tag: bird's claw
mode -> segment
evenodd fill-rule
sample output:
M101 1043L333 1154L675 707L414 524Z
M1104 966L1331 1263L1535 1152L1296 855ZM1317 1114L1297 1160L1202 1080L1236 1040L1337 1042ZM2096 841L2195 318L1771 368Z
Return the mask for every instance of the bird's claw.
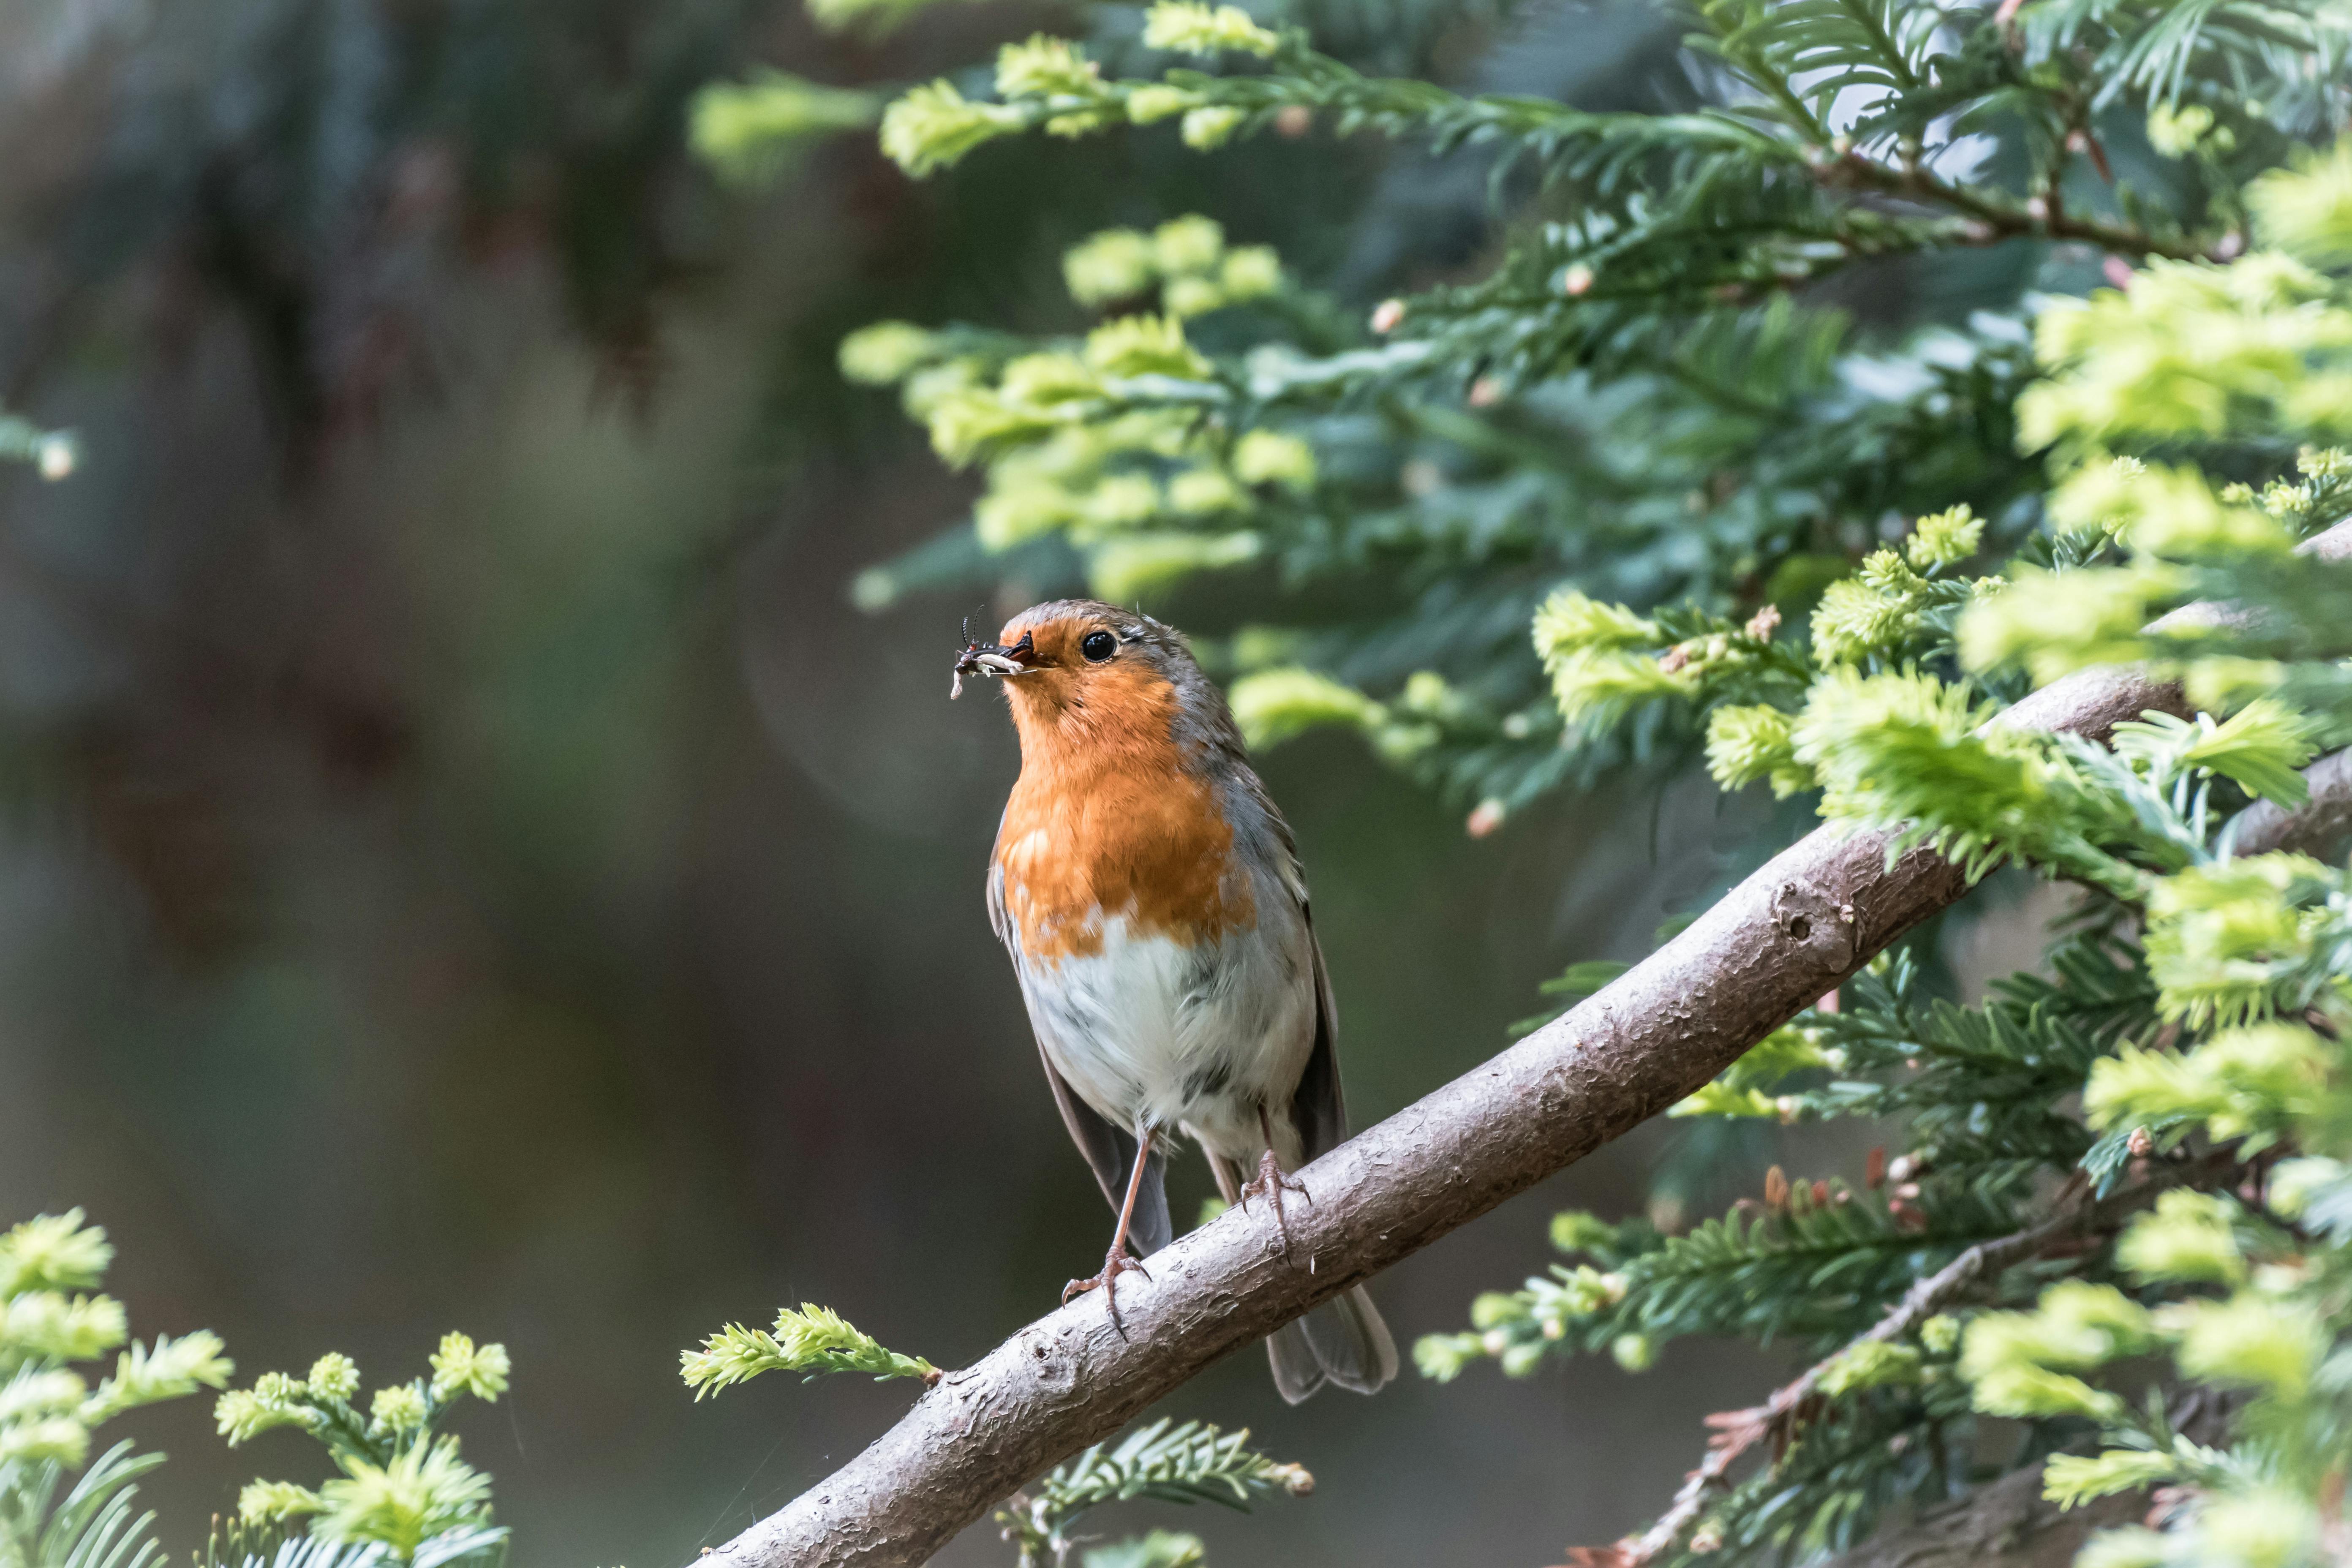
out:
M1245 1211L1251 1197L1270 1198L1285 1255L1291 1249L1283 1199L1284 1192L1296 1193L1312 1205L1313 1200L1304 1184L1283 1171L1274 1152L1269 1149L1262 1154L1256 1177L1242 1187L1238 1195L1240 1205Z
M1116 1303L1115 1282L1118 1276L1128 1271L1141 1275L1149 1283L1150 1276L1141 1264L1121 1248L1115 1248L1107 1256L1102 1271L1095 1277L1070 1280L1062 1295L1065 1305L1080 1295L1100 1288L1103 1291L1108 1315L1114 1327L1124 1332Z

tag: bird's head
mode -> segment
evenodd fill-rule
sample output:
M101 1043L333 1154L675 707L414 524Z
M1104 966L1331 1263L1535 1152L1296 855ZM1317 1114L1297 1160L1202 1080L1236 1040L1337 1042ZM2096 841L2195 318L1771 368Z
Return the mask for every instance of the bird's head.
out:
M1035 605L1009 619L993 644L967 641L953 663L957 687L965 675L1002 679L1025 746L1043 742L1075 742L1091 739L1177 740L1189 726L1226 724L1222 699L1196 665L1180 633L1147 616L1092 600L1059 600Z

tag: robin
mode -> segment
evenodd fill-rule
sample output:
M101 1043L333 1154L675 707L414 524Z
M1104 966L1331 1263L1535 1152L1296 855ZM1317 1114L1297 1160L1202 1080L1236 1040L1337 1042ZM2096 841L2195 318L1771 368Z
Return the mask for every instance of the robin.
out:
M956 659L952 696L967 674L1003 679L1024 760L1002 821L987 884L992 926L1010 952L1060 1114L1118 1216L1101 1273L1070 1284L1063 1300L1099 1287L1117 1322L1116 1278L1173 1239L1164 1173L1179 1131L1200 1143L1229 1204L1265 1198L1288 1246L1284 1194L1304 1190L1286 1174L1346 1138L1331 992L1293 837L1253 770L1225 702L1172 627L1097 601L1043 603L1012 618L994 645L968 642ZM1326 1383L1370 1394L1396 1375L1395 1343L1365 1291L1358 1287L1282 1328L1268 1342L1276 1384L1287 1402L1299 1403Z

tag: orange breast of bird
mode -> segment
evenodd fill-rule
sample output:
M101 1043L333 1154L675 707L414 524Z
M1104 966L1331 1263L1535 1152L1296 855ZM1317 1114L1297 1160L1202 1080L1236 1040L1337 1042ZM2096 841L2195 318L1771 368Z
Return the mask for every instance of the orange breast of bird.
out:
M1023 743L1024 768L1008 802L995 850L1008 918L1029 961L1046 963L1101 952L1108 921L1123 917L1128 937L1164 936L1190 948L1254 923L1254 901L1213 785L1183 753L1171 734L1176 691L1162 680L1098 679L1087 700L1092 715L1079 721L1017 699L1013 704Z

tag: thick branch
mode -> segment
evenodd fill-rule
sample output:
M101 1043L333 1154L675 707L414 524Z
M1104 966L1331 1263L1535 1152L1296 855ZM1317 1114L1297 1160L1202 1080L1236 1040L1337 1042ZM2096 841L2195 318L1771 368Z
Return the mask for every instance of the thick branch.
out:
M2294 850L2326 859L2339 858L2347 841L2352 841L2352 748L2326 755L2304 771L2310 795L2304 805L2292 813L2267 800L2255 803L2236 820L2235 853L2247 856L2282 850Z
M1678 1101L1967 889L1959 871L1939 856L1916 849L1888 865L1886 837L1819 830L1775 858L1646 961L1538 1033L1313 1162L1297 1173L1312 1201L1289 1207L1287 1250L1265 1215L1233 1210L1152 1257L1150 1279L1131 1279L1120 1287L1121 1333L1090 1296L1037 1320L971 1367L946 1374L892 1429L821 1484L733 1540L699 1568L799 1568L919 1563L1030 1478L1120 1426L1209 1365L1467 1223ZM2185 711L2180 690L2134 669L2100 668L2056 682L2011 709L2002 722L2098 738L2146 710ZM2352 523L2326 537L2352 552Z

